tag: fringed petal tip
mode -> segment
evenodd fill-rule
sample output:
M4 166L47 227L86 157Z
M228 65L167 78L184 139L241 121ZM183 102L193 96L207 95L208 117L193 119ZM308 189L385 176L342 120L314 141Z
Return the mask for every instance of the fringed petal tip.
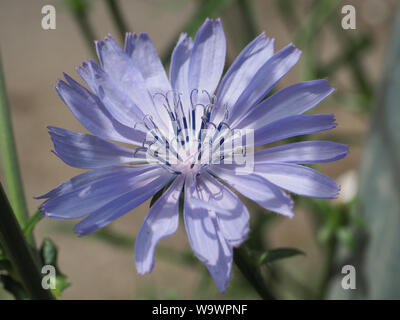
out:
M84 72L84 70L88 68L89 65L88 64L86 61L84 61L81 63L82 64L75 67L76 72L80 75Z
M37 200L46 199L47 198L46 195L47 193L42 195L36 196L34 196L33 199ZM40 207L39 208L40 210Z
M285 213L287 214L282 213L278 213L278 214L282 214L287 217L291 219L295 217L294 206L294 202L292 198L288 193L283 190L281 191L286 194L289 201L289 210Z
M322 84L326 86L329 90L329 94L333 93L336 89L336 88L332 86L329 82L328 78L322 78L324 79L320 79Z
M67 84L65 83L66 82L61 79L57 79L57 81L55 85L54 84L54 89L55 87L56 91L59 91L62 86Z
M344 148L345 146L344 156L346 156L350 153L350 149L348 145L343 144Z
M331 198L333 199L337 199L339 197L341 190L341 185L337 184L337 191L335 195L333 195L335 196Z
M299 56L302 54L302 50L298 49L291 41L288 45L281 50L285 49L288 50L288 49L293 50L293 53Z
M47 199L51 197L50 192L48 192L42 195L36 196L35 196L32 198L36 200ZM38 209L43 210L43 205L46 203L42 203L38 208Z
M79 221L73 228L74 233L80 238L89 234L93 232L94 231L88 230L80 230L79 227Z
M332 113L331 115L333 119L332 122L333 122L332 125L333 126L332 129L337 127L338 125L337 121L334 115Z
M229 279L224 281L222 284L217 284L216 282L217 287L221 294L224 294L226 291L230 280L230 276Z
M146 267L139 262L139 264L136 260L136 267L137 273L143 276L143 275L150 274L154 268L154 260L152 263L149 267Z

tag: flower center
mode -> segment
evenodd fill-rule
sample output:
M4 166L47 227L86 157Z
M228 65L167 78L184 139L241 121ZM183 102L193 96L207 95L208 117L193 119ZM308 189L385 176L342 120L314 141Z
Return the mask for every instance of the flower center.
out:
M147 134L142 146L136 150L145 152L147 161L152 163L156 163L175 173L182 174L197 174L205 167L231 158L235 152L243 152L243 148L234 146L240 140L236 132L225 122L228 118L228 112L226 106L218 106L215 97L211 97L209 93L203 90L193 89L189 98L175 92L169 92L165 94L157 93L153 98L158 109L163 111L156 119L149 115L145 116L142 123L146 130Z

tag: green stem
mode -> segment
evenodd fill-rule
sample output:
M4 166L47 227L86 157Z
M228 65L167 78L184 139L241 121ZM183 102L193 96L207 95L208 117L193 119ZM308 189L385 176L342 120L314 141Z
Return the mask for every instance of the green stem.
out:
M128 30L127 24L123 18L121 11L119 7L118 2L117 0L106 0L106 2L111 12L114 22L116 25L120 34L121 39L123 40L125 39L125 35Z
M0 185L0 243L7 257L11 262L22 283L31 299L36 299L49 300L54 299L51 291L42 289L42 278L37 264L30 248L24 237L23 233L4 192L1 183Z
M88 13L91 3L87 0L64 0L67 7L72 14L80 30L80 32L83 36L93 56L96 57L97 55L94 44L94 40L96 40L95 33L89 21Z
M275 298L267 287L264 280L260 270L257 265L253 261L255 260L251 256L245 244L244 244L239 248L234 248L234 261L237 266L241 272L248 281L261 297L262 299L267 300L275 300Z
M317 299L324 299L326 295L328 287L332 278L334 274L334 262L335 256L337 249L337 240L335 236L332 236L328 241L326 249L326 260L324 264L325 266L320 284L318 291Z
M258 34L258 30L259 30L257 22L255 17L253 8L252 3L251 3L247 0L238 0L238 4L242 17L244 28L246 29L247 37L247 41L249 42L253 40Z
M8 192L11 206L21 227L24 227L29 218L29 215L25 198L21 176L18 163L18 159L15 141L13 133L12 124L8 100L6 92L6 88L1 58L0 55L0 157L3 169L6 187ZM33 236L29 236L29 241L31 245L34 245L34 240Z
M94 41L96 38L94 34L94 32L89 22L86 12L74 12L74 17L81 31L81 32L85 39L89 49L94 57L98 56L97 55L94 45Z

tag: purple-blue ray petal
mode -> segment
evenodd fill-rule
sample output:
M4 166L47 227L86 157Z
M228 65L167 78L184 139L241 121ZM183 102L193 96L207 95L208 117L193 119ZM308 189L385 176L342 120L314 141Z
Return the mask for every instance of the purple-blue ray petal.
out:
M215 231L215 238L219 240L214 246L218 246L218 256L217 260L215 264L210 264L206 262L205 263L217 286L220 291L224 292L231 276L232 259L233 255L232 246L239 246L243 240L233 240L229 241L226 236L221 230L223 228L218 220L216 216L210 216L211 221L214 225ZM192 206L196 207L197 206L219 214L224 213L229 216L230 212L222 208L212 204L206 201L195 198L192 198L191 201Z
M146 85L146 82L139 68L136 64L111 36L109 35L102 41L96 42L96 47L101 64L105 71L109 76L135 105L142 110L143 114L150 114L156 120L159 125L164 126L164 122L165 116L168 116L164 108L156 108L153 101L152 94L148 89Z
M308 197L329 199L337 197L339 190L339 185L331 178L311 168L295 164L287 163L256 163L254 168L255 172L277 186L288 191L299 195Z
M190 106L190 101L189 76L189 68L190 56L193 45L192 39L185 34L181 34L177 44L173 51L171 58L170 75L170 79L173 90L176 92L181 94L181 97L184 108L188 110Z
M154 177L150 180L148 179L143 184L142 180L139 184L134 184L133 188L129 191L110 201L89 214L89 215L74 226L74 231L80 235L84 235L89 234L107 225L118 218L132 210L147 200L167 184L174 176L174 175L164 170L164 174Z
M219 225L214 219L213 221L217 238L219 239L218 244L218 258L216 264L206 264L206 265L218 288L221 293L224 293L231 277L232 272L232 268L233 252L232 248L223 235Z
M100 99L104 105L114 118L126 126L135 127L135 125L143 120L145 113L138 106L125 92L121 90L120 86L99 66L95 62L90 60L89 62L89 66L94 79L92 83L93 87L92 89Z
M266 37L264 33L262 33L246 46L235 60L224 76L222 80L217 93L218 103L219 106L225 106L232 107L236 102L240 95L249 84L254 76L258 71L273 54L274 46L274 39Z
M134 150L123 147L106 141L98 137L86 134L49 126L49 133L53 142L55 150L55 154L68 165L79 168L87 168L91 169L105 167L130 162L141 162L145 161L143 153L141 157L134 156Z
M224 31L220 19L215 20L207 19L205 21L198 31L194 40L193 47L191 53L189 67L189 89L206 90L211 95L213 95L217 87L224 68L226 51L226 41Z
M184 177L181 175L175 179L175 180L168 189L152 206L146 216L140 228L135 244L135 255L136 267L139 274L150 273L154 266L154 257L156 246L160 240L175 233L178 227L179 221L179 200L183 185Z
M249 213L246 207L240 199L229 189L205 171L199 180L199 184L203 187L204 185L204 191L207 195L206 203L211 204L214 208L220 228L225 239L233 246L239 246L245 239L246 241L249 231Z
M336 127L335 119L332 114L319 114L317 115L296 115L285 118L266 125L254 131L254 146L257 146L273 142L287 138L300 135L311 134L331 129Z
M236 124L231 124L238 128L249 128L256 129L278 120L294 115L299 115L313 108L317 105L333 92L334 88L331 87L326 79L322 79L320 80L308 81L295 84L281 90L271 96L248 111Z
M261 101L267 94L281 79L297 62L301 55L301 51L297 49L291 44L290 44L272 56L258 71L251 80L236 102L234 106L230 106L230 117L229 119L230 123L238 119L257 103Z
M70 219L79 218L89 214L107 203L133 190L144 187L149 183L159 177L164 175L167 171L161 168L152 166L145 165L143 166L133 166L127 167L131 170L121 170L118 172L90 182L85 185L75 188L71 191L45 201L40 207L46 216L61 219Z
M96 169L89 171L85 172L70 179L59 185L47 193L41 196L35 197L35 199L39 199L54 198L78 189L84 187L101 180L115 175L132 173L132 171L139 170L154 168L157 166L153 165L150 165L142 164L144 165L124 166L112 166L104 168Z
M215 229L210 212L203 207L199 207L191 202L192 198L199 198L196 178L192 178L191 176L186 176L185 183L185 190L184 194L185 198L184 203L184 223L190 244L196 256L204 263L208 265L214 265L217 263L219 254L218 245L219 240L216 234Z
M197 187L197 183L190 177L186 177L185 186L184 221L190 244L196 256L204 263L205 263L217 286L220 291L224 292L231 276L232 261L233 257L232 247L225 238L221 230L215 213L195 204L192 200L196 199L205 200L201 198L206 195Z
M302 164L321 163L339 160L345 157L348 153L348 146L339 143L328 141L304 141L302 142L292 143L261 150L254 153L254 162L281 162Z
M243 195L257 203L261 206L267 209L281 214L287 216L292 217L294 216L293 209L293 203L290 197L272 183L256 173L250 173L245 175L239 174L235 171L236 167L235 165L215 165L208 168L209 172L215 175Z
M165 93L171 90L171 86L154 44L146 33L140 33L139 38L136 34L128 33L127 32L125 40L125 51L129 57L131 57L143 76L148 90L153 94L157 92Z
M96 47L101 65L106 73L114 80L130 99L141 108L145 108L153 104L150 93L146 86L145 80L137 65L119 45L110 34L102 41L96 41Z
M65 75L68 84L63 81L59 81L56 90L60 97L80 123L92 133L104 139L109 139L122 142L136 144L136 145L141 144L145 136L142 132L135 130L130 127L124 125L116 120L108 111L103 104L100 99L67 75ZM83 66L79 68L83 70Z

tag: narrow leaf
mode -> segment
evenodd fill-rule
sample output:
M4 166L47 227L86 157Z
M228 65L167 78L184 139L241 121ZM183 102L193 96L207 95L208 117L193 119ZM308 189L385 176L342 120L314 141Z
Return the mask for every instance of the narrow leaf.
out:
M305 255L305 253L297 249L293 248L277 248L279 249L274 249L268 250L264 252L259 256L258 260L258 264L261 265L270 263L279 260L299 255Z
M41 214L41 210L38 210L34 215L30 217L25 226L23 229L23 231L25 238L29 238L33 231L33 230L36 225L41 219L42 218Z

